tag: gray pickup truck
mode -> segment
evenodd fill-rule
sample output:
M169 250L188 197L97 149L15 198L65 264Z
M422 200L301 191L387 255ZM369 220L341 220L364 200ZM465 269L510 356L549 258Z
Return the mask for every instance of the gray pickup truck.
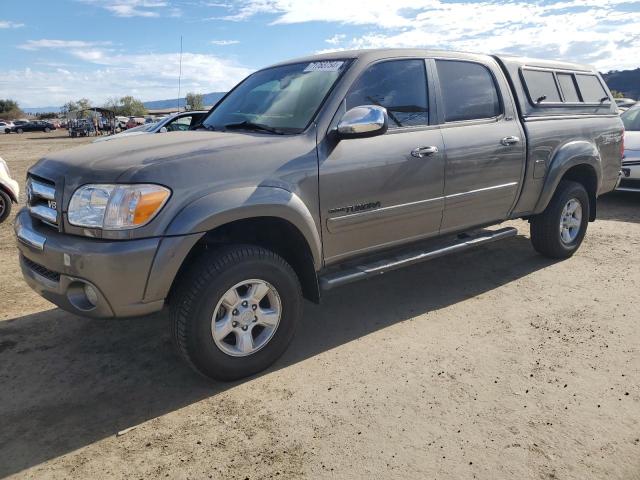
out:
M30 169L27 178L28 206L17 215L15 226L23 275L30 286L61 308L89 317L123 317L152 313L169 304L177 347L188 362L199 372L217 379L236 379L265 369L285 351L302 314L303 298L319 303L321 292L397 268L517 234L514 228L485 228L508 219L523 218L530 222L532 246L543 255L566 259L580 247L589 222L596 219L596 197L616 188L622 163L623 127L610 92L595 69L582 65L524 58L408 49L355 51L318 55L277 64L250 75L223 98L194 131L130 138L49 154Z

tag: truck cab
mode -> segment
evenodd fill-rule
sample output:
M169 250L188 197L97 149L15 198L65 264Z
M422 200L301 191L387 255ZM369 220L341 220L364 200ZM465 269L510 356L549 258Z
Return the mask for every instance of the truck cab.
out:
M104 142L46 156L28 171L28 204L15 221L23 275L31 286L54 303L74 313L96 317L120 317L147 314L169 306L178 350L197 371L217 379L236 379L266 368L286 350L303 310L303 298L319 303L323 291L442 255L451 254L518 233L512 228L489 228L511 218L529 219L533 247L543 255L560 259L571 257L580 246L589 222L596 219L596 197L615 188L619 175L624 131L611 94L595 69L582 65L514 57L409 49L353 51L318 55L284 62L255 72L230 91L193 130Z

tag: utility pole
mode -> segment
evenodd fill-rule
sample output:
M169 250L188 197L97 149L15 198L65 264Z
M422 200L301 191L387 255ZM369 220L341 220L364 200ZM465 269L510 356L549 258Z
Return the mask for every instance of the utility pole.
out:
M182 65L183 43L183 38L181 34L180 39L180 48L179 69L178 90L178 97L177 101L178 107L178 112L180 112L181 92L181 81Z

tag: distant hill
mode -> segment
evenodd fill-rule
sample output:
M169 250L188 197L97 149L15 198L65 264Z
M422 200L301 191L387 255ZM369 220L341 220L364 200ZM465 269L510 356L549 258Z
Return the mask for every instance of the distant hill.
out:
M178 103L178 98L162 100L143 102L144 106L148 109L156 110L159 109L166 109L173 108L177 107ZM218 100L224 96L226 92L213 92L204 95L204 105L211 106L215 104ZM185 105L185 100L183 97L180 102L181 107Z
M41 107L25 108L21 108L21 109L24 113L31 114L48 113L52 113L50 112L56 113L60 112L61 108L62 107L57 107L49 106L47 107Z
M625 97L635 99L640 99L640 68L633 70L613 71L603 74L602 75L610 89L615 90L622 93Z

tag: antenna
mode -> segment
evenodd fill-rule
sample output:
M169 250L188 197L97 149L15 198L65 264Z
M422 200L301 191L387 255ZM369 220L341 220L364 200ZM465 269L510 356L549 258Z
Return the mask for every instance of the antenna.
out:
M179 69L178 90L178 97L177 101L178 105L178 112L180 112L181 92L181 81L182 65L183 43L183 38L181 34L180 39L180 50Z

